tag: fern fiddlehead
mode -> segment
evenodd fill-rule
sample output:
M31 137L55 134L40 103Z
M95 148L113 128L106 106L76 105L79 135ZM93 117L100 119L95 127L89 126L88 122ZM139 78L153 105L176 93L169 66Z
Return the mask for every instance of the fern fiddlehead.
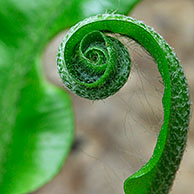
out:
M117 92L124 84L127 80L130 70L130 56L124 45L114 38L105 35L106 32L113 33L118 33L133 39L143 46L153 57L156 62L164 84L163 106L164 114L164 119L152 157L141 169L128 178L124 183L124 190L126 194L144 194L148 193L155 194L163 194L168 193L171 187L177 171L185 148L187 136L190 114L190 101L188 85L181 65L175 54L163 38L152 29L141 22L125 16L114 14L102 14L86 19L71 28L60 45L57 57L58 71L66 87L78 95L92 100L99 99L103 99Z

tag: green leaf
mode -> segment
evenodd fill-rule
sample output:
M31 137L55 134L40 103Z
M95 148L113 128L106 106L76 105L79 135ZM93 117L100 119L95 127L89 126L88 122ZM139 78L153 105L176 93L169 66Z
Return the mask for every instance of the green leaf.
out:
M60 46L57 57L58 70L64 84L74 93L82 97L90 99L103 99L117 92L124 84L127 80L131 66L129 54L122 43L106 34L106 32L120 34L128 37L136 41L149 52L155 60L163 81L165 89L164 90L163 101L164 119L152 157L144 166L131 176L127 178L124 184L124 190L126 194L167 194L172 186L175 176L180 164L185 148L189 126L190 114L190 95L187 81L185 77L184 72L180 63L172 49L161 36L148 26L141 22L127 16L116 14L103 14L88 18L80 22L70 29L64 38Z
M41 65L41 57L43 50L50 39L60 31L71 26L80 20L88 16L100 13L116 11L120 13L127 14L139 0L59 0L1 0L0 5L0 104L0 193L5 194L17 194L30 192L36 189L52 178L59 170L68 154L73 138L74 121L73 116L70 99L66 93L60 89L53 86L45 81Z

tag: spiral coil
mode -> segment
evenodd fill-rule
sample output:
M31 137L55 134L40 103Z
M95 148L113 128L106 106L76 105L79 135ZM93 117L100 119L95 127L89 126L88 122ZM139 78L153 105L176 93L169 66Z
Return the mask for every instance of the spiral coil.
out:
M161 75L164 85L163 103L164 119L153 155L147 163L142 168L127 179L124 184L124 189L126 194L144 194L148 193L155 194L164 194L168 193L171 187L180 163L185 148L189 123L190 117L190 96L187 82L181 65L175 54L171 48L161 36L152 29L143 23L132 18L116 14L104 14L88 18L82 21L70 29L66 35L59 48L57 57L58 71L65 86L78 95L93 100L102 99L114 94L124 85L128 78L131 64L130 56L125 46L118 40L112 37L106 35L106 33L117 33L128 37L136 41L146 49L156 61L158 69Z

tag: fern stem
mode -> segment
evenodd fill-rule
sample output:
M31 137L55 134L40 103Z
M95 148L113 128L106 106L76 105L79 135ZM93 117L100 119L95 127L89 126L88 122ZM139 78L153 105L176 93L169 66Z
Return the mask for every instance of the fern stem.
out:
M114 38L105 35L106 32L113 33L118 33L133 39L143 46L154 58L163 81L165 89L164 90L163 101L164 119L153 154L149 161L139 170L124 181L124 190L126 194L144 194L148 193L155 194L164 194L168 193L172 185L181 160L186 145L187 135L190 117L190 96L187 82L181 65L175 54L163 38L151 28L141 22L126 16L114 14L104 14L88 18L82 21L73 27L69 31L60 45L57 57L58 71L66 87L76 94L83 97L94 100L97 99L103 99L115 93L124 85L128 78L130 71L130 66L131 62L129 53L123 44Z

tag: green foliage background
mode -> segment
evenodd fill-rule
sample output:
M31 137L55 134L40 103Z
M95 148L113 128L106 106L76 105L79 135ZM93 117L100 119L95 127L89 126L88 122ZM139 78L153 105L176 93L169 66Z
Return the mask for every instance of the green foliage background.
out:
M0 146L0 193L5 194L14 194L27 193L36 189L52 178L59 170L68 154L73 138L74 123L71 102L67 94L60 89L53 86L45 80L42 69L41 60L41 56L44 49L48 42L59 32L64 29L68 28L86 17L100 13L116 11L123 14L127 14L139 0L70 0L5 0L0 1Z

